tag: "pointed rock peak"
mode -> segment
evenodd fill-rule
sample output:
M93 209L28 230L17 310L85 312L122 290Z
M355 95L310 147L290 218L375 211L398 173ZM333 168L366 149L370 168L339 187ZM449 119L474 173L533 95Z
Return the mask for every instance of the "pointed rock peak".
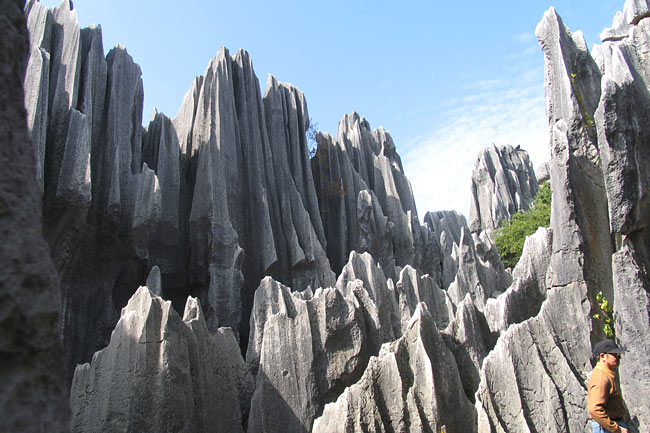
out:
M140 286L136 292L132 296L129 300L126 306L122 310L121 316L123 316L128 313L135 312L139 312L146 311L150 307L152 303L154 298L154 294L150 291L148 287L144 286Z
M72 0L63 0L60 5L55 8L56 13L57 12L62 11L70 12L74 11L75 15L76 15L76 11L73 4Z
M554 7L550 7L545 13L541 21L537 24L535 32L538 40L543 40L543 33L546 28L550 28L550 26L562 27L563 23L561 17L557 13Z
M150 120L150 122L152 122L158 117L159 113L156 107L154 106Z
M184 322L189 322L195 320L204 321L203 313L200 305L200 301L198 299L191 296L188 296L185 306L184 310L183 319Z
M406 330L410 329L415 326L420 326L420 327L424 324L434 323L430 312L427 306L424 302L420 302L417 306L415 311L409 321Z
M158 266L153 266L146 281L146 285L153 294L157 296L162 297L162 291L161 274L160 270Z
M230 56L228 48L224 46L220 46L216 55L214 59L219 62L228 59L230 59Z
M252 60L250 55L247 50L243 49L238 49L235 55L234 57L233 55L233 60L243 66L245 65L250 67L251 71L252 69Z

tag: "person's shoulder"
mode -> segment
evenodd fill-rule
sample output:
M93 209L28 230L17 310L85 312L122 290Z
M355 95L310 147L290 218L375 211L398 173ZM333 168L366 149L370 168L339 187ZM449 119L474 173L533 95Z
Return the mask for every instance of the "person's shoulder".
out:
M598 368L594 368L589 380L588 387L594 386L598 386L609 385L610 381L609 377L602 369Z

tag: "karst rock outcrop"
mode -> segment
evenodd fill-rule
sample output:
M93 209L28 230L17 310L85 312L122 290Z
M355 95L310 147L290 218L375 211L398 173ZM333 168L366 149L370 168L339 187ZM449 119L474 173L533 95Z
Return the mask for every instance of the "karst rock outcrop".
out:
M588 428L584 408L586 404L586 385L591 369L591 345L604 337L602 323L592 317L597 311L595 297L599 291L614 304L616 339L628 350L619 370L621 387L631 418L630 431L648 432L650 402L645 395L649 388L650 288L648 281L648 233L647 229L649 142L648 116L650 108L648 56L650 33L647 1L626 1L623 15L614 18L613 29L605 32L606 40L590 53L580 32L570 33L553 7L546 12L536 32L545 56L545 80L550 137L550 178L552 189L552 245L546 283L550 291L539 315L507 330L483 364L481 372L482 379L476 407L479 415L479 431L513 431L582 432Z
M472 182L471 191L472 195L469 218L469 225L472 232L484 231L490 233L501 227L502 222L511 218L516 212L529 210L531 206L539 188L537 179L527 152L519 146L515 147L509 145L499 146L494 145L481 151L476 161L472 175Z
M6 203L4 292L18 314L8 315L2 333L7 362L1 415L15 429L91 432L151 431L332 432L437 431L445 424L448 433L489 432L582 432L587 428L586 393L593 344L604 337L602 325L594 316L598 291L613 303L617 341L627 349L620 370L621 387L632 418L630 432L645 433L650 427L650 345L650 235L648 231L650 142L650 6L646 1L628 0L591 54L579 32L571 33L551 8L536 29L545 58L551 161L545 166L552 188L552 224L527 238L519 264L506 271L490 235L507 217L530 206L539 184L524 149L492 145L479 154L471 184L473 194L470 221L456 211L427 212L420 223L412 190L391 135L355 113L343 116L336 135L317 133L318 151L311 157L306 131L310 123L305 94L270 75L263 94L248 52L219 48L203 74L194 78L175 118L155 110L147 127L142 126L144 85L140 68L124 47L118 45L105 54L99 25L80 29L71 0L49 10L35 0L2 2L2 86L3 146L2 203Z

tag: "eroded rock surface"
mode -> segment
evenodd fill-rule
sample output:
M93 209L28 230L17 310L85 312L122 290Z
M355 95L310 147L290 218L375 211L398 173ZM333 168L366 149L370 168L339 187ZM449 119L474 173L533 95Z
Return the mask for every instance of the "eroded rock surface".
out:
M305 133L309 120L305 97L297 88L270 77L263 98L248 54L220 49L203 74L195 78L175 119L155 111L147 129L142 128L142 84L140 68L120 45L104 56L100 27L79 28L71 1L49 11L33 0L24 5L30 37L28 65L7 66L26 69L24 92L9 99L26 102L28 133L33 141L27 162L44 199L43 230L61 281L62 335L69 372L81 361L72 386L75 430L253 431L432 431L446 423L448 431L583 431L588 424L584 407L592 343L603 338L602 325L592 319L598 290L614 303L617 339L629 350L620 371L622 389L632 416L631 431L645 432L650 423L644 390L650 386L647 342L650 338L647 211L648 203L649 43L648 4L629 0L606 40L590 54L579 32L570 33L552 8L536 30L546 57L546 86L551 148L548 170L553 190L551 227L531 236L512 275L504 269L488 233L534 196L534 174L522 149L488 148L477 163L474 210L470 224L457 212L429 212L420 225L410 186L390 134L354 113L343 118L336 138L320 133L318 153L310 162ZM52 301L45 309L52 343L57 303ZM248 345L246 364L239 355L237 344ZM65 416L66 407L53 404L58 416ZM138 287L146 282L159 298ZM187 311L182 321L172 307Z
M1 0L0 5L0 107L0 231L0 300L2 307L0 318L0 413L3 431L41 431L68 432L70 411L68 383L66 379L64 357L58 334L61 297L59 282L41 231L41 189L39 185L39 152L31 152L32 142L26 126L29 120L24 107L23 79L27 68L30 49L25 18L19 1ZM38 138L32 135L34 142L38 147Z
M188 298L183 319L173 310L171 303L153 295L147 287L140 287L123 310L108 346L95 354L91 362L77 366L72 384L71 401L73 415L72 432L102 431L225 432L243 431L239 396L246 396L246 391L239 369L245 368L240 353L231 349L234 339L230 330L220 332L216 338L209 333L199 302L194 298Z
M344 431L351 432L411 431L415 432L438 431L444 424L449 432L476 432L475 419L468 400L462 390L461 382L453 356L447 348L425 304L420 304L400 339L383 346L378 356L372 358L362 378L348 389L333 403L326 405L322 416L315 421L313 431L318 432Z
M501 146L493 145L482 150L475 163L472 175L472 195L469 219L469 225L472 232L484 231L491 233L500 227L503 221L508 220L518 211L525 211L530 208L539 188L537 179L527 152L519 146L515 147L509 145Z
M588 428L587 416L584 410L592 344L604 338L603 324L591 317L597 311L595 297L599 291L614 304L616 338L631 354L620 370L621 388L631 415L630 431L646 431L648 427L648 401L639 395L639 390L648 384L647 366L649 329L648 312L648 235L642 209L647 209L647 177L643 175L650 160L646 151L648 141L647 128L640 127L648 119L647 50L650 31L645 2L626 1L624 12L614 20L628 27L595 48L592 58L580 32L570 33L552 7L537 28L537 35L546 57L546 88L551 146L550 174L552 189L552 248L546 275L546 287L551 289L539 315L509 328L501 337L495 349L485 360L481 371L482 381L476 397L480 431L518 431L581 432ZM545 395L544 404L539 405L539 395Z
M368 252L376 258L389 278L397 279L400 269L408 264L425 273L434 273L439 255L427 229L419 223L410 183L404 174L402 164L390 134L382 128L371 130L368 121L355 112L345 116L339 123L337 140L326 133L317 135L318 151L311 161L327 244L327 254L336 273L344 266L351 251Z

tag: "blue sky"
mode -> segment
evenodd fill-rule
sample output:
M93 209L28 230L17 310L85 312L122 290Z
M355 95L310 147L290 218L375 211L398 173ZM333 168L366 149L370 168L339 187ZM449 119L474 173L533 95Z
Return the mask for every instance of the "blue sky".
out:
M356 111L368 119L372 128L382 126L391 132L413 186L420 219L429 210L455 209L467 215L470 201L470 178L474 160L480 149L491 144L518 144L530 152L534 166L549 158L543 83L543 56L533 32L547 8L553 5L571 30L582 30L589 46L599 42L599 33L611 24L615 11L623 9L623 0L568 0L482 1L468 0L464 2L367 0L313 2L281 0L261 1L227 1L75 0L74 4L81 27L101 23L105 52L120 42L142 68L145 95L144 120L145 125L154 107L173 118L195 75L203 74L210 59L225 45L233 55L240 48L246 49L252 56L254 68L264 91L268 73L299 87L306 95L310 116L322 130L335 135L338 122L344 114ZM45 6L57 6L61 1L43 0Z

